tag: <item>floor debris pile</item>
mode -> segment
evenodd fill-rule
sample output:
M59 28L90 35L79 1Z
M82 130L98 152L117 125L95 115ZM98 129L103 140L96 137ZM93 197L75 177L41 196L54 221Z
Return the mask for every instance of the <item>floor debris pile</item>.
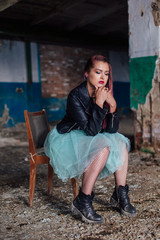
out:
M114 187L114 177L112 176L106 179L98 180L95 187L95 199L93 204L96 211L103 216L105 222L100 225L92 225L81 222L79 218L74 218L70 213L69 209L73 198L71 186L70 182L63 183L54 174L52 191L50 195L46 194L47 186L47 166L43 165L38 167L37 172L36 189L32 208L28 207L29 177L29 162L27 136L25 130L25 126L22 124L10 129L2 129L0 136L0 215L0 240L22 240L26 239L33 240L60 240L64 239L99 240L119 240L136 240L140 239L147 240L160 240L160 157L146 152L138 152L132 151L129 155L129 168L127 181L130 187L130 191L129 195L132 203L136 208L138 213L136 217L132 218L121 216L117 210L111 208L109 201L111 195Z

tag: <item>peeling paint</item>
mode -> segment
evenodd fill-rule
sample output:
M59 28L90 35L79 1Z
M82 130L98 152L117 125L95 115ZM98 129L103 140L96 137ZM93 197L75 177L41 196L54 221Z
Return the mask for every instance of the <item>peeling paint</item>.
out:
M152 87L148 94L147 94L145 103L144 104L140 104L138 105L138 109L136 112L136 130L137 136L139 135L140 136L141 134L141 139L140 143L138 143L139 139L136 139L137 145L153 146L156 152L160 147L160 112L159 108L160 104L160 58L158 58L156 62L156 66L154 76L152 82Z
M151 3L152 13L155 25L156 26L160 26L160 2L157 0L155 0L155 1Z
M138 108L138 104L143 104L145 103L147 94L148 94L152 87L152 80L154 75L155 67L155 62L157 58L157 56L150 56L148 57L144 57L131 59L130 62L130 92L131 104L131 108L137 109Z
M4 83L0 82L0 116L4 115L3 114L4 105L6 104L8 109L9 109L9 116L14 119L15 125L19 122L24 122L24 110L27 109L30 111L37 111L41 110L42 106L41 103L42 105L41 99L42 101L41 94L41 84L39 83L32 83L29 87L27 83ZM13 126L13 124L11 120L9 120L7 124L7 127Z
M2 116L1 118L0 116L0 127L4 126L5 125L10 121L8 120L11 120L13 125L16 125L14 123L14 119L13 118L9 116L9 107L8 109L7 104L4 105L4 110Z
M152 13L152 9L151 6L152 0L131 0L133 1L128 1L129 17L129 33L130 31L129 40L129 54L131 58L150 56L158 55L159 49L159 28L155 25Z
M131 106L135 113L135 146L138 148L149 146L153 148L156 152L160 150L160 86L160 0L134 0L128 1L129 11L129 32L131 33L129 36L130 68L130 90Z

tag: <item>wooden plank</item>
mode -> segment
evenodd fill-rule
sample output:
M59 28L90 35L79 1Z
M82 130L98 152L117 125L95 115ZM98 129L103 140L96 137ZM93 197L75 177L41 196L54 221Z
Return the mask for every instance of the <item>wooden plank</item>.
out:
M69 34L67 33L62 35L59 33L55 33L55 31L54 30L54 35L52 34L53 30L54 29L52 29L45 31L41 28L38 32L36 31L27 31L23 32L23 30L15 30L14 26L12 29L10 28L4 30L3 31L1 27L0 36L1 39L6 39L22 41L28 41L46 44L50 44L66 46L79 47L84 47L90 49L100 49L104 48L107 52L107 49L111 50L113 49L115 50L120 48L123 49L127 50L128 48L128 39L124 39L124 35L119 35L118 38L118 42L116 37L113 38L104 36L95 36L88 34L89 35L86 34L84 39L84 34L77 34L75 37L75 34Z
M0 12L1 12L12 6L21 0L0 0Z
M74 29L83 27L88 25L91 24L95 23L97 21L102 20L102 19L107 17L110 18L110 16L117 15L115 14L123 8L127 6L126 3L120 3L118 2L108 8L107 7L103 8L98 8L98 2L97 5L97 10L96 8L94 13L84 15L79 22L73 22L69 25L67 26L67 30L74 30Z
M58 1L56 5L52 7L55 8L49 12L45 15L43 15L37 18L33 21L32 20L32 25L36 25L49 19L58 14L62 13L68 9L74 7L76 5L81 3L85 1L86 0L66 0L68 1L64 0L60 0L62 1Z

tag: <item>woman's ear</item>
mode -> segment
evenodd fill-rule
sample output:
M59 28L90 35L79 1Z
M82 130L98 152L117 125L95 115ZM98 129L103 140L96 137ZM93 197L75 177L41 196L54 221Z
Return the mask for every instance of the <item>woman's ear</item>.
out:
M84 77L85 80L87 80L88 76L88 74L89 73L85 72Z

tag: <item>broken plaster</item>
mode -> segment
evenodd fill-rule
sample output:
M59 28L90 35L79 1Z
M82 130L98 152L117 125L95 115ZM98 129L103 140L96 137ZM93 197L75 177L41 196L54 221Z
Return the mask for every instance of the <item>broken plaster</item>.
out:
M2 116L1 118L0 116L0 127L2 127L5 123L6 125L11 118L13 125L14 123L14 119L13 118L9 116L9 107L8 109L7 104L4 105L4 110Z
M152 87L148 94L147 93L145 104L140 104L138 105L138 109L136 112L136 133L141 133L142 141L142 145L145 144L155 147L154 148L156 152L160 147L160 113L159 109L160 103L160 59L159 57L156 61L156 66L154 76L152 82Z
M155 1L151 3L152 13L155 25L156 26L160 26L160 0L155 0Z

